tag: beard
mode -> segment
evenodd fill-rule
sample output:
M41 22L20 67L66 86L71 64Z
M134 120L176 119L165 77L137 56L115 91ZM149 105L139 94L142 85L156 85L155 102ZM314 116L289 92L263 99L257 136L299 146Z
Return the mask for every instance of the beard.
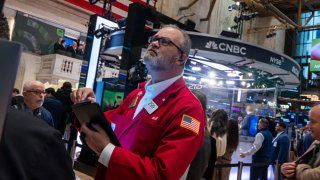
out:
M159 52L151 48L147 50L147 52L144 57L144 62L148 70L150 71L154 70L155 71L164 71L172 69L174 66L172 65L176 62L174 61L175 57L174 56L167 54L159 54Z

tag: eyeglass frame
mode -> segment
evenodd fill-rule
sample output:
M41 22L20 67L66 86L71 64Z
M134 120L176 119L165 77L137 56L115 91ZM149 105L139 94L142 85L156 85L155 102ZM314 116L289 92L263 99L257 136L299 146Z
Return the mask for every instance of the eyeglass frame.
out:
M41 94L45 95L47 93L45 91L33 90L27 90L24 92L33 93L36 95L41 95Z
M148 38L148 43L150 44L156 41L157 41L159 45L164 46L169 46L169 44L171 44L177 48L182 54L185 54L185 52L177 45L171 40L167 37L152 36ZM165 40L164 42L162 41Z

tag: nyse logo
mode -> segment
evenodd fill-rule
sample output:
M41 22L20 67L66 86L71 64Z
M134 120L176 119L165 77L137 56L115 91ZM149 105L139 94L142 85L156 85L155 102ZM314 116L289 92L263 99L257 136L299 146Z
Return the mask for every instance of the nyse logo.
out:
M276 58L274 57L270 57L270 63L280 66L281 66L284 61L284 59L282 56L281 59Z
M291 72L292 70L292 74L293 73L297 76L299 76L299 72L297 68L294 66L293 65Z
M246 49L245 47L241 47L233 44L230 44L222 42L218 44L214 41L210 41L206 43L205 48L210 49L218 50L226 52L230 52L236 54L246 55Z

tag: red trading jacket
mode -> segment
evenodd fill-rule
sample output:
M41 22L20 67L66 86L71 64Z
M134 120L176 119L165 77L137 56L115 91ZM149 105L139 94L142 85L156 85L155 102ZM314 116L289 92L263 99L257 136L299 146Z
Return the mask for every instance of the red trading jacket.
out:
M184 78L180 78L153 100L158 107L154 112L150 114L143 108L137 116L133 119L134 113L138 104L145 92L144 86L136 90L129 94L117 109L105 112L106 118L115 124L115 132L123 148L116 147L114 150L107 168L102 165L98 168L95 179L115 179L120 180L135 179L140 180L145 179L150 180L154 179L169 180L173 180L180 179L195 156L203 142L204 134L205 117L200 103L187 87L183 79ZM183 123L187 116L199 123L192 123L195 128L191 126L184 126Z

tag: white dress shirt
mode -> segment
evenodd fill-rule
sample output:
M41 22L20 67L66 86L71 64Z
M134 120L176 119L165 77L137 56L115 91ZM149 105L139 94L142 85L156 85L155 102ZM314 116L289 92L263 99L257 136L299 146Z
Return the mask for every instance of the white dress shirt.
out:
M256 134L255 139L255 140L252 146L248 151L244 152L245 155L252 155L256 153L261 147L264 140L264 135L263 137L262 132L261 134L260 132Z

